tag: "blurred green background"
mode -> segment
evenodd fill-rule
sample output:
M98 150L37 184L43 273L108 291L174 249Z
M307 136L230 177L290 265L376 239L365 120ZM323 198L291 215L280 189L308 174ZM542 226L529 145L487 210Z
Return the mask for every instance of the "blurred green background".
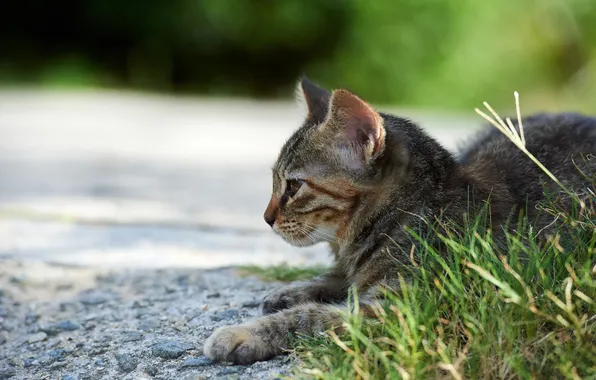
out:
M268 98L290 98L296 78L304 73L324 86L349 88L373 103L440 109L468 110L486 100L494 106L508 107L513 104L512 91L520 91L525 109L591 111L596 94L596 0L377 0L64 0L59 2L41 1L12 2L9 11L0 12L0 82L3 86L20 85L130 89L167 93Z

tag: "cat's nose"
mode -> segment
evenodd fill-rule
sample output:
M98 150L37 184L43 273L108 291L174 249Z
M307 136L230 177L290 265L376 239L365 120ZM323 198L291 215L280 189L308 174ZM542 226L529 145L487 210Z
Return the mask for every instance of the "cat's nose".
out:
M275 216L272 217L265 214L264 217L265 220L267 224L271 227L273 227L273 225L275 222Z
M279 199L273 196L272 196L270 201L264 214L264 219L269 226L273 227L274 224L276 219L279 208Z

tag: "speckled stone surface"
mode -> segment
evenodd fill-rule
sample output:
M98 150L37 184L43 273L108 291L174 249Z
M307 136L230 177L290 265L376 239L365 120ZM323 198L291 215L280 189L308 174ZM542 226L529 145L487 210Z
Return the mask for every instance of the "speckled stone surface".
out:
M265 283L253 277L241 277L231 268L204 271L175 269L161 270L148 270L96 271L83 268L66 268L61 266L0 261L0 290L0 379L162 379L166 380L191 379L272 379L290 372L292 364L288 357L281 357L247 366L235 366L228 364L214 364L202 354L203 342L217 326L237 323L260 314L258 303L268 290L280 284Z

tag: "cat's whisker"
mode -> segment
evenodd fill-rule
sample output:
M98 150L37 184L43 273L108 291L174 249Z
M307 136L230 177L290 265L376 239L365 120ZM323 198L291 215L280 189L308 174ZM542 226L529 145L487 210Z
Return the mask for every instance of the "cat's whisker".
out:
M313 244L318 242L315 236L313 236L309 233L307 231L306 235L307 237Z
M317 235L317 231L318 230L314 229L309 230L307 227L302 227L302 225L299 229L299 231L307 237L312 243L316 243L320 241L316 239L318 238L322 237ZM320 239L324 241L327 239Z
M321 236L316 235L316 230L315 230L304 225L300 225L297 229L298 233L305 236L309 241L313 243L313 244L318 242L317 238ZM324 240L326 239L321 239Z
M307 239L313 244L317 242L315 238L311 235L310 231L301 224L297 223L293 227L292 232L293 234L288 235L292 244L296 243L297 239L294 238L295 235L299 235L303 236Z
M308 224L305 223L304 225L309 228L312 229L312 233L319 237L324 238L324 240L335 242L340 242L342 241L336 237L338 236L331 234L330 234L324 231L319 230L316 226Z

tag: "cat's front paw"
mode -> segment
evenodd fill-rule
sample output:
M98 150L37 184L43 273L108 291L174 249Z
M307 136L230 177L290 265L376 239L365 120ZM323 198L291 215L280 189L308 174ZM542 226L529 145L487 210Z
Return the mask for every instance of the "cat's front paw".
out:
M262 338L256 334L256 329L249 324L221 327L215 330L205 343L204 348L204 352L206 356L215 361L220 361L231 362L244 365L268 359L278 354L271 343L265 343Z
M313 294L309 286L301 286L291 285L276 290L267 295L264 300L262 306L262 310L265 315L288 309L297 305L313 301Z

